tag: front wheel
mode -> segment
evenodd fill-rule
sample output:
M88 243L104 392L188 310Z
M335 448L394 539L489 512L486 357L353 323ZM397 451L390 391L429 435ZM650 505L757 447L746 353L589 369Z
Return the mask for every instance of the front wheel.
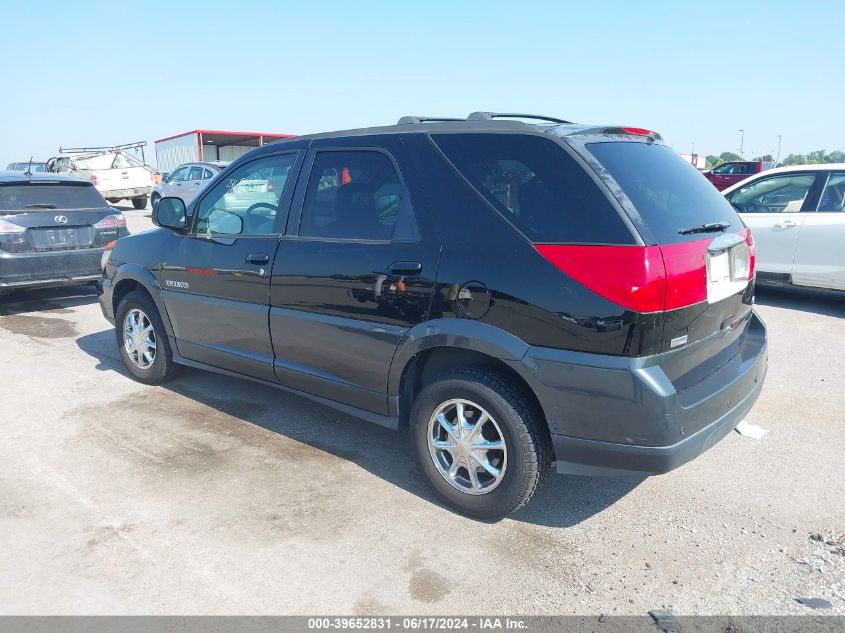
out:
M141 197L135 198L132 199L132 204L135 210L140 210L145 209L147 205L148 199L146 195Z
M501 374L484 369L460 368L442 374L424 387L416 398L410 420L410 435L415 456L419 465L440 498L457 511L474 518L484 520L498 519L520 508L527 503L542 483L551 467L551 443L547 427L535 403L518 387Z
M139 291L129 292L121 301L116 312L115 326L117 342L121 357L126 367L135 378L147 384L160 384L166 381L173 373L175 366L172 360L172 354L164 327L154 302L146 293Z

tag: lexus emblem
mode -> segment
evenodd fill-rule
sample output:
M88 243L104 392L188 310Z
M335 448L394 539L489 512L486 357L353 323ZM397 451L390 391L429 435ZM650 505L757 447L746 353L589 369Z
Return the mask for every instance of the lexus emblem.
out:
M68 218L66 216L62 215L58 215L54 217L54 221L57 223L61 224L65 224L68 222Z

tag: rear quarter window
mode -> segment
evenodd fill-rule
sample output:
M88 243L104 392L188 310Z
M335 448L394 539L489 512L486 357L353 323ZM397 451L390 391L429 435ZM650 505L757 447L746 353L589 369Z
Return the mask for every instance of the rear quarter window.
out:
M494 209L534 243L597 244L635 244L634 238L610 201L580 164L554 141L537 136L513 134L477 134L434 134L432 139L452 164Z
M708 234L694 233L683 236L680 231L710 223L725 222L729 224L727 231L741 231L743 225L733 209L717 189L692 166L669 147L659 144L620 141L610 142L586 143L586 148L598 161L603 169L598 171L605 179L609 175L614 182L607 182L611 190L629 199L638 217L631 218L636 224L652 234L659 245L704 239Z

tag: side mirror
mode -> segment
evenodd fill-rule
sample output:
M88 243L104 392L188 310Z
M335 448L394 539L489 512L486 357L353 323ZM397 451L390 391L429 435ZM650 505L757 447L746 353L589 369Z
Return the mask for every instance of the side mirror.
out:
M158 204L154 206L152 213L152 220L155 225L165 228L177 231L182 231L186 229L188 224L186 208L183 200L176 197L164 197L159 200Z

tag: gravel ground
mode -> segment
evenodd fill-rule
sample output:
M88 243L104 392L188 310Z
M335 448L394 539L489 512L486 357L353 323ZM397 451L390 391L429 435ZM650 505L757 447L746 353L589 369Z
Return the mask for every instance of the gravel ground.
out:
M89 288L18 293L0 300L0 403L0 614L217 614L396 613L643 614L651 609L672 608L676 614L845 614L845 469L845 297L760 290L757 302L770 334L770 370L763 394L747 420L770 431L760 441L732 434L695 461L667 475L645 479L612 479L553 476L526 509L495 524L474 523L439 506L413 465L403 437L294 396L247 382L189 369L164 387L148 387L130 380L119 361L113 335ZM833 608L814 612L794 601L799 597L824 597ZM149 225L148 212L127 211L133 232Z

